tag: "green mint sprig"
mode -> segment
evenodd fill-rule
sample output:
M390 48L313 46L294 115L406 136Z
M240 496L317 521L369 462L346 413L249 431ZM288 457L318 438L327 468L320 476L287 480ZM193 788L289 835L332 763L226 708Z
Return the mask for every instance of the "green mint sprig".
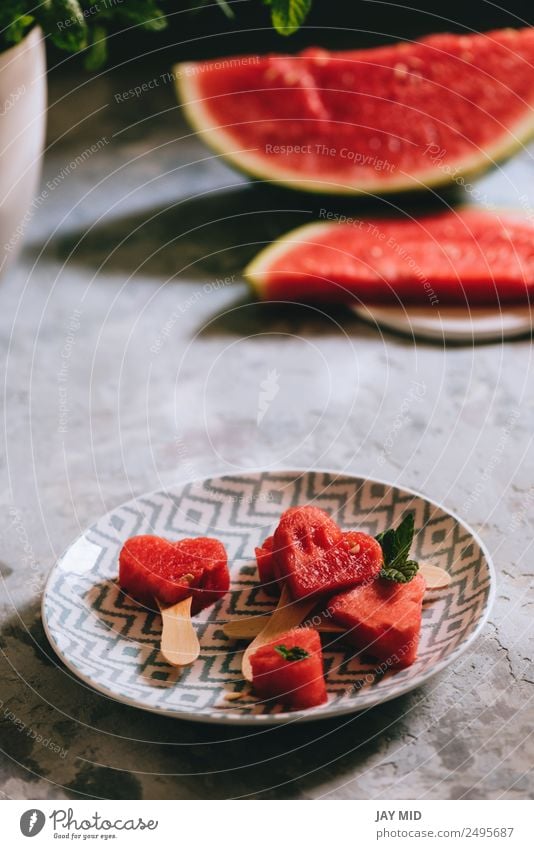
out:
M287 661L293 662L302 660L310 656L308 652L303 647L297 646L289 648L282 644L275 647L275 651Z
M383 554L383 566L379 577L400 583L406 583L412 580L419 570L419 565L416 561L409 559L410 550L412 545L414 534L414 512L406 515L396 529L390 529L377 535L376 539L381 546Z

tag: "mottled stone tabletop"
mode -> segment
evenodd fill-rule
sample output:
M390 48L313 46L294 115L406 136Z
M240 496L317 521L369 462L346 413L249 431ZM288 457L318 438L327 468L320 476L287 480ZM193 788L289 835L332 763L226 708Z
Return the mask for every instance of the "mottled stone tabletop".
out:
M473 347L425 343L368 326L346 311L277 307L255 303L241 278L241 269L259 246L296 224L314 219L323 200L249 183L208 152L184 125L163 65L106 73L90 82L83 75L53 73L50 86L49 140L42 187L50 186L31 222L21 257L1 284L0 329L5 360L6 447L3 452L0 717L1 791L6 798L511 798L532 796L534 704L532 555L534 398L531 339ZM187 478L276 464L349 470L414 487L460 514L479 532L493 556L498 574L497 601L484 633L459 662L421 689L359 716L258 732L197 725L154 716L108 701L67 674L47 644L39 613L43 582L59 554L82 529L113 506L134 495ZM479 188L493 203L534 208L533 163L525 152L482 180ZM257 420L259 387L274 371L280 390L259 426ZM157 81L140 96L115 97L148 79ZM333 210L366 211L365 203L329 201Z

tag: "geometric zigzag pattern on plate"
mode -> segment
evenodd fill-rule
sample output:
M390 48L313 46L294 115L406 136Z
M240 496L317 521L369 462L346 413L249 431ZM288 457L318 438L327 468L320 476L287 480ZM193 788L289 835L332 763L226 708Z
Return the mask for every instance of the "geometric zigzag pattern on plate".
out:
M408 669L380 674L346 647L337 644L325 645L329 703L303 715L325 716L363 709L412 689L455 657L477 632L489 609L491 570L480 544L456 518L422 497L390 485L349 476L322 472L268 472L226 476L179 485L167 491L150 493L116 508L97 522L73 544L54 569L44 594L43 613L47 632L55 648L73 672L109 696L151 710L186 718L216 722L282 721L278 706L223 701L226 693L241 689L241 644L230 641L222 631L221 622L229 618L267 612L274 604L258 584L253 548L273 530L284 508L310 502L328 511L343 528L360 528L374 535L397 522L407 510L415 510L418 531L414 545L415 557L444 568L453 576L449 588L436 594L431 604L425 604L420 650L416 663ZM141 532L171 537L215 535L227 546L232 576L232 590L222 601L197 616L201 653L198 662L180 672L166 664L159 653L160 617L143 609L123 595L116 584L118 553L125 539Z

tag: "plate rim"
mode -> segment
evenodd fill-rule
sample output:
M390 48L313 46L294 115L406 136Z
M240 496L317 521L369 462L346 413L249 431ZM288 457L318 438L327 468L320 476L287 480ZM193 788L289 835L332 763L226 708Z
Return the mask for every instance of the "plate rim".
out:
M459 344L474 344L495 343L526 338L534 336L534 309L525 305L519 305L525 312L529 310L530 320L527 327L527 322L521 327L517 327L506 330L502 327L494 330L478 331L471 324L471 333L466 326L465 331L452 332L444 329L440 334L437 328L421 327L415 326L408 321L410 305L406 307L401 306L354 304L349 307L353 314L370 326L383 328L395 333L412 338L435 342L447 342ZM399 318L398 322L395 315L392 322L389 317L380 315L380 310L384 309L395 310ZM475 313L478 307L471 307L471 313ZM449 310L454 307L444 307ZM464 308L458 307L458 312ZM403 315L402 326L400 319ZM496 307L495 312L499 312Z
M264 467L229 473L215 471L200 478L182 478L164 488L154 488L120 503L99 517L72 540L57 559L48 574L43 591L40 608L42 622L46 637L57 657L72 674L91 689L115 702L153 714L202 724L240 726L268 726L333 719L337 717L368 710L402 696L428 682L463 654L478 638L488 620L496 598L497 576L493 560L485 543L477 532L454 511L437 501L412 488L386 480L340 469L322 468L304 468ZM415 683L409 679L395 692L386 696L377 696L361 708L349 703L325 710L324 706L298 711L286 711L275 714L243 715L228 713L221 709L219 717L215 712L204 714L185 711L177 712L143 704L136 699L125 696L120 697L83 674L68 658L59 647L49 627L46 614L46 603L57 568L70 550L96 524L131 502L158 493L164 493L174 487L204 482L213 478L263 474L267 472L302 475L310 472L341 477L358 478L364 481L398 489L422 500L442 510L468 531L482 551L488 569L489 579L489 592L484 610L472 633L447 657L438 662Z

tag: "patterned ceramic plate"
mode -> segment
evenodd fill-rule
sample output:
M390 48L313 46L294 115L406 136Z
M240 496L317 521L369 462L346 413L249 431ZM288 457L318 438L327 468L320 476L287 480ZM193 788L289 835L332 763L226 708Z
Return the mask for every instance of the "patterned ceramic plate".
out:
M230 724L266 724L315 719L355 712L399 696L418 686L456 659L478 635L490 611L495 583L492 565L480 539L465 525L448 511L418 494L381 482L324 471L301 472L267 471L217 477L178 485L167 491L154 492L125 503L99 520L72 544L50 574L43 600L43 621L52 646L71 672L106 696L143 709L183 719ZM296 713L283 713L279 705L254 703L250 696L231 701L227 695L243 689L240 667L243 644L227 639L220 624L229 618L268 612L274 603L259 586L253 548L273 531L284 508L311 502L332 514L343 528L360 528L374 535L398 522L406 511L416 511L415 556L451 572L451 586L426 599L418 661L406 670L382 672L360 660L353 650L325 640L325 660L329 697L327 705ZM232 567L231 593L196 618L202 654L194 665L180 672L166 664L159 653L160 617L136 605L122 594L116 582L119 547L129 536L148 532L168 537L214 535L226 545Z
M529 306L506 305L502 310L482 307L469 310L461 307L409 306L405 307L377 306L353 306L354 312L367 322L377 326L382 326L411 336L442 341L472 344L479 342L498 342L532 334L534 327L534 313Z

